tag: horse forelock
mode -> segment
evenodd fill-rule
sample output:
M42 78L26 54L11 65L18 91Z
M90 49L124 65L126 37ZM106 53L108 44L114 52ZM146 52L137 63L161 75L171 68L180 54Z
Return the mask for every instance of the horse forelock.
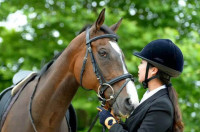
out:
M106 34L115 34L115 32L111 30L108 26L104 25L103 24L100 28L100 30L104 32ZM85 31L86 31L86 29L91 27L93 25L90 24L88 24L84 26L79 32L79 34L80 34Z
M100 29L102 31L107 34L115 34L115 32L111 30L108 26L104 25L102 25Z

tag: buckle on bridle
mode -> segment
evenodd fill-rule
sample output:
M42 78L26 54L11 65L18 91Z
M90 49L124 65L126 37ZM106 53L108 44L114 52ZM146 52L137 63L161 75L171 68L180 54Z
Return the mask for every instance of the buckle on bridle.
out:
M109 101L113 99L114 99L114 90L112 86L107 83L105 83L101 84L98 88L98 92L97 96L98 96L100 100L105 101ZM102 87L105 86L111 89L112 91L112 95L109 95L111 96L107 99L104 98L100 95L103 95L104 92L107 88L103 91L101 91L101 87Z

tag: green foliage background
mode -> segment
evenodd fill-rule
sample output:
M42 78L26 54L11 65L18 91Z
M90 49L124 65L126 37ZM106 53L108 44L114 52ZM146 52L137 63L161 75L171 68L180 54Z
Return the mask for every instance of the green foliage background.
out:
M96 20L99 12L104 8L106 8L106 14L105 25L111 25L123 17L123 21L119 30L118 31L118 35L120 36L119 43L126 57L126 63L130 72L137 78L137 68L139 61L136 57L132 56L132 52L136 50L140 50L150 41L161 38L168 38L178 45L183 52L185 61L184 66L184 71L180 77L172 80L175 87L179 95L179 100L186 132L196 132L200 131L199 123L200 119L200 38L200 0L135 0L134 1L128 0L121 1L111 0L27 0L0 0L0 91L12 84L12 76L21 69L28 70L38 70L47 62L52 58L54 54L66 48L70 41L76 36L78 32L85 24L92 23ZM95 93L93 92L84 91L80 87L72 102L77 112L78 118L78 131L86 132L96 113L97 113L96 108L99 104ZM10 29L6 28L5 23L9 21L10 16L16 15L17 13L25 15L27 20L26 24ZM141 85L136 81L137 88L141 98L144 91ZM97 123L93 131L100 132L102 127ZM16 21L12 20L14 24L17 25Z

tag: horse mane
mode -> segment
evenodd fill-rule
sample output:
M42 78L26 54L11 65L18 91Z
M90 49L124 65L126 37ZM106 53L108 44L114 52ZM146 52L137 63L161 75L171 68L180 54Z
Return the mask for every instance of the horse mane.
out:
M39 73L39 75L43 75L49 68L57 59L62 53L64 51L62 51L60 52L53 57L52 60L51 60L44 65L41 69ZM104 25L103 24L100 28L101 32L102 31L106 34L115 34L108 26ZM79 31L78 35L85 31L86 31L86 29L91 27L93 25L89 24L87 24Z
M53 56L55 57L51 58L53 59L51 60L45 64L42 68L39 73L39 75L43 75L49 68L57 59L62 53L64 51L62 51L60 52Z

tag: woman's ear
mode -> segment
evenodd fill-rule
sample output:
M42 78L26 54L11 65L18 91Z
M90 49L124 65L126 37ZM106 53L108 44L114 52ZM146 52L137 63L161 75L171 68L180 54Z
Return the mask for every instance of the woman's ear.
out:
M151 76L155 76L158 72L158 68L156 67L151 67L150 70L151 68L151 73L150 71Z

